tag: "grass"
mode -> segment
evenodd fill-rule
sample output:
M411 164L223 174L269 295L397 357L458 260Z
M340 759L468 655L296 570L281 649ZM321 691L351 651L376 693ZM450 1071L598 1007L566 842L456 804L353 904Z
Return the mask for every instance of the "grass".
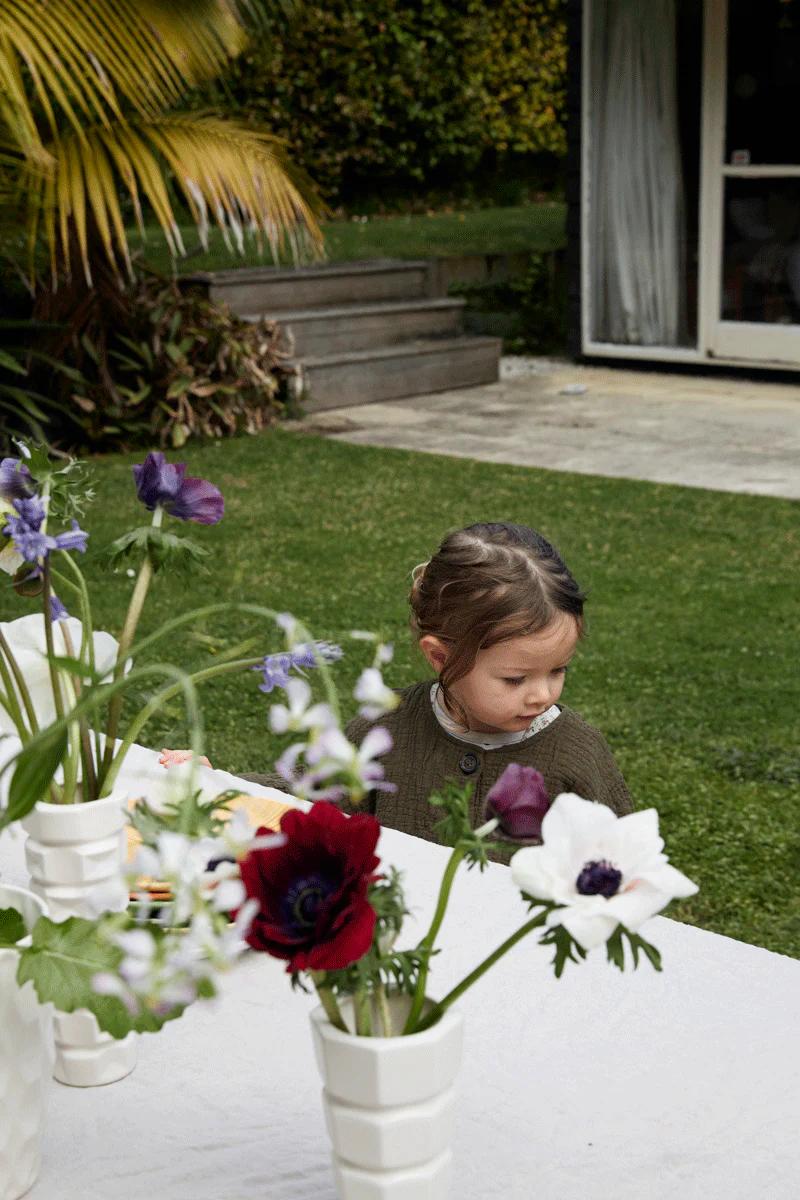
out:
M414 258L477 254L504 254L560 248L565 242L565 205L559 201L548 201L524 206L480 209L466 212L365 217L323 223L327 258L331 261L348 261L381 257ZM244 256L227 251L219 231L211 230L208 253L202 250L194 225L184 224L181 231L189 256L178 263L178 272L182 274L200 270L226 270L241 266L273 265L268 252L260 256L253 244L247 247ZM143 259L161 272L170 273L173 265L158 227L149 228ZM130 231L132 247L142 246L138 232Z
M207 574L157 578L145 618L148 629L193 602L252 600L298 613L318 636L348 645L339 676L349 689L358 671L359 647L346 639L350 628L375 628L397 643L396 659L387 676L393 685L405 685L428 674L406 631L406 598L411 567L429 555L445 530L481 519L505 518L536 525L558 544L579 581L590 589L589 632L567 682L564 699L606 733L639 807L656 806L672 861L700 883L700 893L670 910L678 919L789 954L800 956L800 823L798 815L800 677L793 652L799 634L800 529L796 504L789 501L521 468L337 443L304 434L275 431L188 450L189 472L214 480L226 494L227 514L221 525L195 532L212 554ZM269 769L281 743L267 732L266 703L254 674L211 683L204 692L208 751L213 764L235 771ZM86 520L94 546L105 544L138 520L129 469L139 455L96 459L98 497ZM172 659L187 667L205 666L222 647L240 639L253 624L228 613L168 647ZM100 627L119 630L131 583L124 572L108 576L91 553L86 558ZM188 744L178 704L151 726L145 740L152 746ZM6 620L33 606L8 594L0 614ZM275 635L265 633L265 650L278 648Z

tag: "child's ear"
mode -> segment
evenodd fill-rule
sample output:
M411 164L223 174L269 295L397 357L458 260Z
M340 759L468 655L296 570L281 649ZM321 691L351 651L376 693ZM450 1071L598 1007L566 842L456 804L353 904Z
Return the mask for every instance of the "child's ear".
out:
M449 654L446 644L433 635L424 635L419 641L419 647L429 664L437 674L441 673Z

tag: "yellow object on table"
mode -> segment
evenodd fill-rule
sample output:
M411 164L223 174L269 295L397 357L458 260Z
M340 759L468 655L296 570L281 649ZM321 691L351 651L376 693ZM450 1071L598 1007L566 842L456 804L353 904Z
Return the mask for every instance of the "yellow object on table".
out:
M239 794L222 811L223 817L238 809L244 809L255 828L265 827L271 830L279 830L282 815L294 806L282 802L245 794ZM149 892L152 900L168 900L170 896L168 884L150 879L142 879L138 882L137 892ZM130 862L134 857L141 844L141 838L137 829L127 825L127 858ZM129 803L131 808L137 802L133 800Z

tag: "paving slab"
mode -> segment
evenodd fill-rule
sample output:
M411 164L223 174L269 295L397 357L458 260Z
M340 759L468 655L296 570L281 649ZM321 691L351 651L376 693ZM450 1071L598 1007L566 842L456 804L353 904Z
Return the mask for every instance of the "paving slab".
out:
M562 360L512 357L502 360L501 380L494 384L391 401L342 407L310 416L299 425L338 440L588 474L637 479L796 499L800 498L800 384L705 375L697 376L624 370L611 366L579 366Z

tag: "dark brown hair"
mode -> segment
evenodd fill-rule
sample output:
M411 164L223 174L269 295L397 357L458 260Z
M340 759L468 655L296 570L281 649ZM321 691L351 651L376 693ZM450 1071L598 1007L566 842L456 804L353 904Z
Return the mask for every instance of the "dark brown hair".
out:
M447 535L432 559L414 568L411 595L411 627L418 640L427 634L435 636L448 645L449 655L438 679L448 706L457 711L460 707L447 690L473 668L478 652L509 638L531 634L546 628L561 612L574 616L582 633L585 596L555 548L540 534L529 527L508 522L478 523Z

